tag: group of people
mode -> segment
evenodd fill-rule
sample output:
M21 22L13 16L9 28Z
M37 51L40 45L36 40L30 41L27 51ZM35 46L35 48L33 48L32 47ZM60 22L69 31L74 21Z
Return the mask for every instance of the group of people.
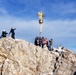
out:
M14 40L15 38L15 31L13 31L17 29L15 28L11 27L13 28L11 28L9 33L6 32L6 30L3 30L0 38L7 37L7 34L11 34L11 36Z
M52 47L53 39L49 40L47 38L41 37L43 38L36 36L34 43L36 46L41 46L43 48L45 44L50 51L52 50Z
M41 46L43 48L45 44L49 50L50 50L51 52L52 48L53 39L49 40L47 38L41 37L36 36L34 43L36 46ZM14 27L11 28L9 33L6 32L6 30L3 30L1 35L0 38L7 37L7 33L9 36L11 33L11 36L14 40L15 38L15 32L16 28L12 28Z

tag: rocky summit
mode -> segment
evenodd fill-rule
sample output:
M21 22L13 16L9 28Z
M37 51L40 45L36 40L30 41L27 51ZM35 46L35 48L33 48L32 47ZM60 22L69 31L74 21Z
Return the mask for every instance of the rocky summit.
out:
M43 48L42 48L38 46L33 45L33 44L26 41L25 40L13 39L9 37L5 38L1 38L0 41L0 75L76 75L76 54L73 53L68 50L69 49L64 48L62 49L61 47L55 48L53 48L53 51L49 51L47 47L46 46Z

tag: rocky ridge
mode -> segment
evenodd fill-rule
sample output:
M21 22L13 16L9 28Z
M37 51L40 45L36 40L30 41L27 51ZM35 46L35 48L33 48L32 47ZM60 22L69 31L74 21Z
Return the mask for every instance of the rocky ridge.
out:
M24 40L17 40L17 39L15 40L9 37L5 38L0 39L0 75L75 75L76 73L76 54L75 54L64 48L62 51L58 51L62 48L58 47L60 48L54 48L54 50L53 51L49 51L46 46L43 48L42 48L38 46L36 46Z

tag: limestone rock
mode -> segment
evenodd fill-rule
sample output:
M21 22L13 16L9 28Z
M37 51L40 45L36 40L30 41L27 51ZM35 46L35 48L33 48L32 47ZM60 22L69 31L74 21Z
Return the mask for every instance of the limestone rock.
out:
M26 41L22 40L15 40L9 37L5 38L0 39L0 75L76 75L74 74L76 71L76 54L73 53L66 49L65 48L62 52L58 51L60 49L56 48L52 51L50 51L46 48L42 48L38 46L36 46Z

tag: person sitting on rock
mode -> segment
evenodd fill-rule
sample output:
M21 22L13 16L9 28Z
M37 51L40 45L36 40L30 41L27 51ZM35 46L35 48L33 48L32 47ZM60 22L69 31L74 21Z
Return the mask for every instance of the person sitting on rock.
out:
M11 36L14 40L15 38L15 34L14 30L15 30L17 29L12 27L9 33L10 34L11 32Z
M4 37L6 37L8 33L4 30L2 32L1 38Z

